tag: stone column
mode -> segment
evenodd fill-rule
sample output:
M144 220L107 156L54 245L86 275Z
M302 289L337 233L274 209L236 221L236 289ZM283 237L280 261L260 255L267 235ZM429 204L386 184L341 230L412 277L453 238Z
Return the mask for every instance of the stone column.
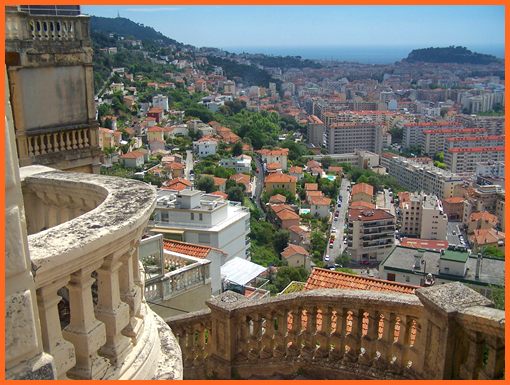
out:
M54 357L58 379L67 379L66 372L74 366L76 361L74 346L63 338L60 323L58 305L61 299L57 291L68 284L70 277L65 277L41 288L37 290L39 314L41 319L42 337L44 350L49 353Z
M123 334L131 338L136 345L137 338L142 326L142 321L140 318L140 311L142 295L140 287L136 286L134 281L133 258L134 249L132 248L124 252L120 260L122 264L119 271L121 300L129 305L129 309L130 319L128 324L123 331Z
M122 363L124 359L131 349L131 340L120 333L129 323L129 305L120 301L119 277L118 273L122 264L118 261L120 256L114 254L107 257L100 269L97 270L98 292L98 302L95 313L97 318L105 324L106 330L106 344L100 349L100 353L109 358L113 364Z
M101 266L95 266L87 267L76 272L71 275L71 280L68 286L71 318L70 323L64 330L64 337L74 345L76 353L76 366L67 373L71 378L82 379L100 379L105 373L108 367L107 360L98 355L98 349L106 343L106 332L104 323L96 319L94 313L94 307L91 289L94 281L90 274Z
M474 306L489 306L494 305L490 300L459 282L445 284L417 289L416 294L424 306L424 317L427 321L427 330L422 331L428 337L425 346L425 354L423 378L434 379L453 379L458 378L458 371L459 367L457 358L464 353L461 348L461 344L456 339L457 324L454 316L463 309Z
M232 378L232 370L238 345L237 337L238 321L234 316L234 312L235 308L247 300L244 296L230 291L223 293L207 302L208 307L211 309L212 335L211 334L210 368L205 369L219 379L228 379Z
M43 352L43 347L40 322L38 312L34 279L31 272L31 264L28 247L27 231L23 199L19 174L18 159L16 148L14 129L8 84L6 80L5 87L5 233L5 314L5 379L53 379L57 377L52 355ZM19 148L26 158L28 152L26 148ZM9 80L13 83L11 77L16 75L16 71L11 71Z

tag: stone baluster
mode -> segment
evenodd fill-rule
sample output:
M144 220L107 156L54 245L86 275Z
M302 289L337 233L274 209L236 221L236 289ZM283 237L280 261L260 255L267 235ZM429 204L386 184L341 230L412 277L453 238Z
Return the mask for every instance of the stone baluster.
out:
M355 362L358 360L360 352L361 344L362 325L363 319L363 310L357 309L353 309L351 312L351 326L350 330L346 335L346 339L345 341L349 348L348 354L347 356L351 361Z
M291 309L292 320L292 324L291 328L288 333L288 339L286 356L291 357L297 357L300 353L301 347L299 341L299 336L301 332L302 326L302 308L298 306L299 307Z
M207 358L208 350L208 345L207 336L208 334L206 325L202 322L201 321L198 325L199 334L198 337L198 352L197 359L202 363Z
M77 139L77 146L79 149L83 148L83 137L85 133L85 131L84 129L80 129L76 131Z
M264 321L263 324L263 333L261 339L261 343L260 358L267 359L273 357L274 342L275 330L275 315L272 309L268 308L263 314Z
M459 365L458 376L462 379L466 379L470 380L479 378L479 373L483 363L483 339L481 333L471 330L465 330L462 340L463 343L458 345L460 349L462 345L465 356L464 362Z
M252 317L252 323L250 339L249 345L250 349L249 353L251 358L256 359L260 358L261 345L262 329L262 325L263 319L260 313L255 313Z
M288 311L285 307L284 309L277 309L275 314L277 322L277 330L275 330L273 356L279 358L284 358L286 351L286 345L288 329Z
M84 129L83 142L84 149L85 148L89 147L90 139L89 141L90 129Z
M192 325L188 325L184 330L185 349L185 353L183 362L185 366L186 367L190 367L195 359L194 332Z
M76 136L77 132L76 130L73 130L69 132L71 140L71 143L72 149L76 149L78 148L77 144L77 140Z
M36 136L34 136L29 139L32 141L33 145L34 155L40 155L40 149L38 141L38 137Z
M97 270L98 294L98 302L95 313L97 318L105 324L106 330L106 344L100 349L100 353L104 356L108 357L113 364L122 363L124 359L132 349L130 339L121 333L124 328L129 324L129 306L120 300L119 270L122 265L119 254L112 254L105 259L101 268Z
M391 346L391 361L392 369L391 369L393 373L400 373L404 365L408 364L404 362L404 354L409 346L410 334L409 335L410 330L407 326L408 321L406 315L401 314L396 317L395 328L395 333L394 342Z
M239 318L238 329L238 334L237 339L239 342L238 346L237 344L236 360L241 361L246 361L248 358L249 349L250 333L249 317L243 313Z
M37 136L37 137L40 142L40 151L41 155L43 155L47 153L46 149L45 138L45 134Z
M64 133L65 141L65 148L66 150L70 150L74 147L72 147L71 133L69 131L65 131Z
M380 316L378 310L370 310L368 316L368 326L366 335L362 339L361 344L364 350L364 353L362 359L365 364L370 364L375 357L376 356L377 346L376 346L378 338L379 324Z
M416 373L422 373L423 369L425 355L424 354L425 347L427 343L425 334L422 330L426 330L426 320L422 318L418 319L416 317L412 317L408 316L410 326L411 325L410 333L412 333L414 327L414 340L410 341L410 346L407 352L404 363L406 361L411 363L410 370Z
M330 352L330 360L336 360L340 359L344 356L345 352L345 339L347 320L347 308L336 308L336 325L334 330L331 336L331 344L333 348Z
M108 367L108 363L106 359L98 355L98 350L106 341L106 330L104 324L95 318L93 301L91 288L95 279L91 278L91 273L101 266L100 264L93 266L89 266L78 271L72 274L70 282L68 286L71 318L70 323L63 331L64 338L69 341L74 345L76 356L76 363L75 367L68 371L69 377L79 379L100 379L105 373Z
M302 351L302 356L307 356L305 357L311 358L314 356L316 348L317 319L317 306L306 306L307 322L302 341L303 346Z
M123 329L123 334L131 338L136 345L138 335L142 326L142 321L140 318L141 296L142 292L140 287L135 284L135 274L133 261L135 248L130 248L129 250L125 250L120 260L122 264L120 270L120 288L121 300L129 305L129 312L130 316L128 325ZM137 267L136 271L138 271L138 265Z
M52 134L46 134L46 138L47 148L47 152L50 153L54 152L53 149L53 145L52 140L53 138Z
M317 333L317 342L319 343L319 347L317 352L317 356L324 358L328 358L331 348L332 321L333 311L332 307L328 305L320 307L321 325L321 329Z
M59 289L67 285L69 281L70 277L65 277L45 286L37 289L37 298L39 314L41 325L42 339L44 351L52 355L54 359L58 379L67 379L66 372L74 366L76 362L75 351L74 346L63 338L59 317L58 305L61 299L57 293Z

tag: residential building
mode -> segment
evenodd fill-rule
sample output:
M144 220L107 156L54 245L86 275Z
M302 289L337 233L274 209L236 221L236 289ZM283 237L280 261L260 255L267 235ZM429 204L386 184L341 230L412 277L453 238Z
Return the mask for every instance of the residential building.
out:
M495 229L498 223L498 219L497 216L486 211L480 211L478 212L473 212L469 217L469 221L467 225L468 230L468 234L472 234L475 230L486 229Z
M297 181L300 181L304 176L303 168L298 166L293 166L289 168L289 175L293 176L297 178Z
M153 95L152 102L153 107L159 108L163 110L164 111L168 111L169 109L168 96L164 96L164 95L159 94L154 96Z
M217 191L224 192L225 192L227 179L225 178L215 177L217 176L206 174L201 174L200 177L211 177L209 178L213 179L214 185L217 190Z
M495 185L484 185L473 188L468 188L463 192L461 192L457 195L462 195L464 199L464 216L462 221L465 226L468 226L471 214L475 212L486 211L496 216L498 220L498 225L504 232L505 226L505 191L501 186Z
M374 198L374 190L373 186L366 183L358 183L353 186L352 185L351 198L351 202L357 202L361 201L369 203L372 203Z
M282 189L288 191L295 196L296 192L296 186L297 178L293 176L281 173L270 173L264 180L265 185L265 189L269 195L275 190L278 189Z
M359 167L365 169L369 169L377 167L380 165L380 157L378 154L368 151L358 149L351 153L336 154L320 155L315 155L310 157L314 159L319 161L323 158L326 157L330 158L339 163L344 163Z
M425 149L427 140L431 140L435 143L429 145L435 146L436 139L440 142L439 138L445 135L452 134L456 134L453 132L445 131L439 134L439 130L458 130L463 128L462 124L458 122L446 121L435 121L433 122L407 123L403 125L403 137L402 144L403 148L409 149L412 147L419 147ZM429 135L426 141L425 136L424 132L425 130L430 131L427 135ZM434 135L434 131L438 133L439 137L438 137ZM440 145L439 148L443 148ZM430 151L430 148L426 148Z
M270 205L277 204L285 204L286 202L286 197L283 195L279 194L275 194L269 198L269 203Z
M279 163L283 171L287 171L287 165L289 149L285 148L280 148L276 149L268 150L270 149L264 149L256 151L257 153L261 155L262 161L267 165L271 163Z
M428 129L422 131L417 145L421 149L422 153L432 156L438 152L444 151L449 148L452 141L455 143L460 143L471 140L468 138L482 138L487 135L487 130L483 128L442 128L440 129Z
M478 258L476 254L471 254L464 248L450 245L447 250L436 251L395 246L386 258L379 266L380 277L391 281L420 286L426 286L433 282L435 286L450 282L461 282L489 297L492 285L503 286L505 277L505 261L486 257Z
M394 244L395 228L395 217L384 210L380 209L369 210L359 209L348 209L348 231L347 242L348 250L351 255L351 260L357 263L377 263L383 260L387 255Z
M422 191L428 194L432 194L437 196L441 199L448 198L454 196L454 187L463 184L463 179L458 175L449 171L433 166L419 163L410 158L406 158L395 155L387 154L381 158L381 165L387 169L388 174L396 178L398 183L409 191Z
M497 230L493 228L486 228L484 229L476 229L469 237L469 241L472 246L473 252L479 252L484 254L484 248L489 247L493 247L499 249L504 252L505 244L505 233Z
M453 197L447 198L442 200L443 205L443 209L448 218L449 221L462 221L464 217L464 198L460 197Z
M436 251L446 250L449 245L447 240L432 240L416 238L402 238L400 241L400 246L417 249L424 249Z
M227 253L229 259L237 256L245 259L249 257L249 234L250 230L249 217L249 210L238 204L226 201L220 197L208 194L198 190L189 190L185 189L177 193L163 190L159 190L157 203L152 220L149 225L150 232L161 233L168 239L173 239L185 242L218 248Z
M236 95L236 86L235 82L231 80L228 80L224 82L224 89L223 93L227 95Z
M178 177L177 178L171 179L171 180L164 183L164 187L161 189L165 189L177 191L181 191L185 189L192 189L193 185L191 182L186 179Z
M193 149L196 154L200 157L205 157L216 154L218 143L217 139L210 136L204 136L198 140L193 142Z
M50 21L43 12L36 15L21 6L6 8L6 20L5 50L6 80L9 88L20 167L37 164L68 171L99 173L101 150L98 145L99 125L96 119L92 65L92 45L89 33L89 17L80 13L79 6L77 13L70 13L65 16L56 16ZM51 28L66 28L57 32Z
M252 159L250 156L242 154L234 157L221 159L219 165L226 168L232 168L238 173L251 173L251 165Z
M326 142L325 146L329 154L337 154L352 153L356 150L366 150L379 154L382 152L383 134L383 126L375 123L338 123L326 126L325 132Z
M310 229L304 226L294 225L288 228L289 234L289 242L293 244L300 245L306 249L310 249Z
M488 161L486 162L480 162L476 164L475 174L477 178L482 178L488 180L501 180L505 178L505 165L504 161Z
M251 195L252 193L252 187L250 175L239 173L237 174L232 175L228 178L231 180L234 180L236 183L244 185L245 189L244 191L246 195Z
M444 213L441 201L435 195L427 195L423 193L411 193L408 200L400 203L400 222L401 220L400 234L404 236L422 238L420 239L441 240L446 240L448 220L448 215Z
M310 212L313 217L325 218L329 218L330 214L331 204L331 199L326 197L311 197L309 201L310 203Z
M298 245L293 244L289 244L281 253L282 258L287 262L289 267L304 267L307 271L311 271L311 262L308 251L302 247Z
M316 115L312 115L307 117L307 142L317 147L323 147L325 142L324 133L325 135L325 125Z
M134 169L142 168L144 164L144 153L137 151L132 151L127 153L120 156L120 158L124 166L124 167L131 168L136 168Z
M489 162L504 162L505 156L505 147L501 145L500 146L482 147L447 148L444 158L447 169L455 173L464 173L475 174L476 170L477 164Z
M155 119L156 123L161 123L164 117L164 110L160 107L151 107L147 113L147 117L151 117Z
M300 217L290 206L286 205L272 205L271 208L274 211L275 221L278 226L283 229L287 229L293 226L299 226L300 222Z
M501 135L505 134L505 116L487 116L471 115L459 114L455 117L458 122L466 127L473 128L484 128L487 130L487 134L492 135Z

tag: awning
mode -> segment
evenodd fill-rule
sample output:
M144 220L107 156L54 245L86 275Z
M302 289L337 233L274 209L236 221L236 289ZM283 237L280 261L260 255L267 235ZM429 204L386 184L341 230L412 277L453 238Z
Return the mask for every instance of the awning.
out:
M257 277L264 272L265 272L267 268L262 266L238 257L235 257L221 266L221 278L233 282L243 286Z

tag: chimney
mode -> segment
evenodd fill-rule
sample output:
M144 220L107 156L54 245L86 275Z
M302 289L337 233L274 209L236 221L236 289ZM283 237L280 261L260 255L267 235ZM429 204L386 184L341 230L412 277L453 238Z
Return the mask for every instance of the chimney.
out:
M482 259L482 254L480 253L478 253L476 267L475 275L475 279L479 279L480 275Z

